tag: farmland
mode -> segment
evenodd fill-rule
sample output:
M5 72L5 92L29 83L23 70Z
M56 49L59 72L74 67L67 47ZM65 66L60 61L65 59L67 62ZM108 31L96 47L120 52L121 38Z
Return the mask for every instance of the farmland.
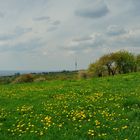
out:
M104 140L140 140L140 73L133 73L131 74L127 74L109 77L97 78L85 80L74 80L60 81L42 82L34 83L18 84L0 85L0 139L3 140L52 140L56 139L59 140Z

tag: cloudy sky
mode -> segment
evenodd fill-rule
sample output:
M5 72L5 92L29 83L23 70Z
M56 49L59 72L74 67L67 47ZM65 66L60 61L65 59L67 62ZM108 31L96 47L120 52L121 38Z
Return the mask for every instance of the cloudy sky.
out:
M70 70L74 69L75 60L77 60L79 69L87 68L89 64L94 61L102 55L111 52L123 49L128 50L134 53L140 53L140 0L0 0L0 66L0 70L43 70L47 71L56 70Z

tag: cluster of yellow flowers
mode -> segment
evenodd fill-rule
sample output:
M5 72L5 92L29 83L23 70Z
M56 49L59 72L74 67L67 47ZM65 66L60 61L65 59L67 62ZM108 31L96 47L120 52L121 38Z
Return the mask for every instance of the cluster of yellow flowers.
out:
M35 104L33 105L28 105L24 104L13 109L15 114L15 118L13 118L13 123L7 130L9 135L18 136L29 134L37 136L43 136L48 134L52 130L56 130L59 132L67 131L68 127L72 128L75 134L78 133L82 133L86 134L86 136L91 138L94 137L98 138L99 137L106 137L112 134L117 135L118 133L127 131L128 127L128 120L124 114L122 114L121 105L118 101L123 99L123 97L110 95L106 96L105 93L101 93L97 91L96 93L92 93L91 91L86 89L84 90L77 89L79 90L75 90L67 91L67 94L48 94L50 95L44 94L39 96L42 100L39 106L39 110L35 108ZM0 116L0 120L4 120L11 116L5 111L1 109ZM29 91L42 91L42 88L31 88L27 88L21 89L22 92ZM0 130L2 130L3 126L5 122L0 123ZM110 102L113 107L112 110L110 106ZM45 86L44 90L49 90ZM56 92L58 89L56 85ZM59 89L59 90L63 90L63 88ZM45 97L48 100L44 100ZM19 96L21 97L26 94ZM119 126L118 124L119 121Z
M45 126L50 127L52 122L51 119L53 119L49 116L46 116L45 118L40 121L43 122Z
M72 111L70 115L71 116L73 121L77 120L81 121L79 120L82 120L86 118L86 115L84 111L80 111L76 110L77 111Z

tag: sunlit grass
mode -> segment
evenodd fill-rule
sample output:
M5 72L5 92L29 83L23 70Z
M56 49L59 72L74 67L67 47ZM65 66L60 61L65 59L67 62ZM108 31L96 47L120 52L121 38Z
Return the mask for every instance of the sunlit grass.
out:
M28 84L20 84L0 86L0 139L5 140L15 139L20 140L20 139L27 140L41 139L44 140L52 140L56 139L61 140L67 139L68 140L92 140L90 139L99 140L103 139L110 140L140 140L140 110L140 73L136 73L134 74L122 75L113 77L99 78L90 80L72 81L60 81L44 82Z

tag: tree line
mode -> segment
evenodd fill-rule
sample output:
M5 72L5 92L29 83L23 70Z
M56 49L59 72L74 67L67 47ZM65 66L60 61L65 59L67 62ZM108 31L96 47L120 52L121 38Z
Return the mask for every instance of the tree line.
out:
M88 74L91 76L96 76L100 77L108 75L111 76L109 75L123 74L131 72L135 72L140 71L140 54L136 55L134 55L134 54L124 50L122 50L120 51L111 53L107 54L106 54L101 57L95 62L90 64L88 70Z

